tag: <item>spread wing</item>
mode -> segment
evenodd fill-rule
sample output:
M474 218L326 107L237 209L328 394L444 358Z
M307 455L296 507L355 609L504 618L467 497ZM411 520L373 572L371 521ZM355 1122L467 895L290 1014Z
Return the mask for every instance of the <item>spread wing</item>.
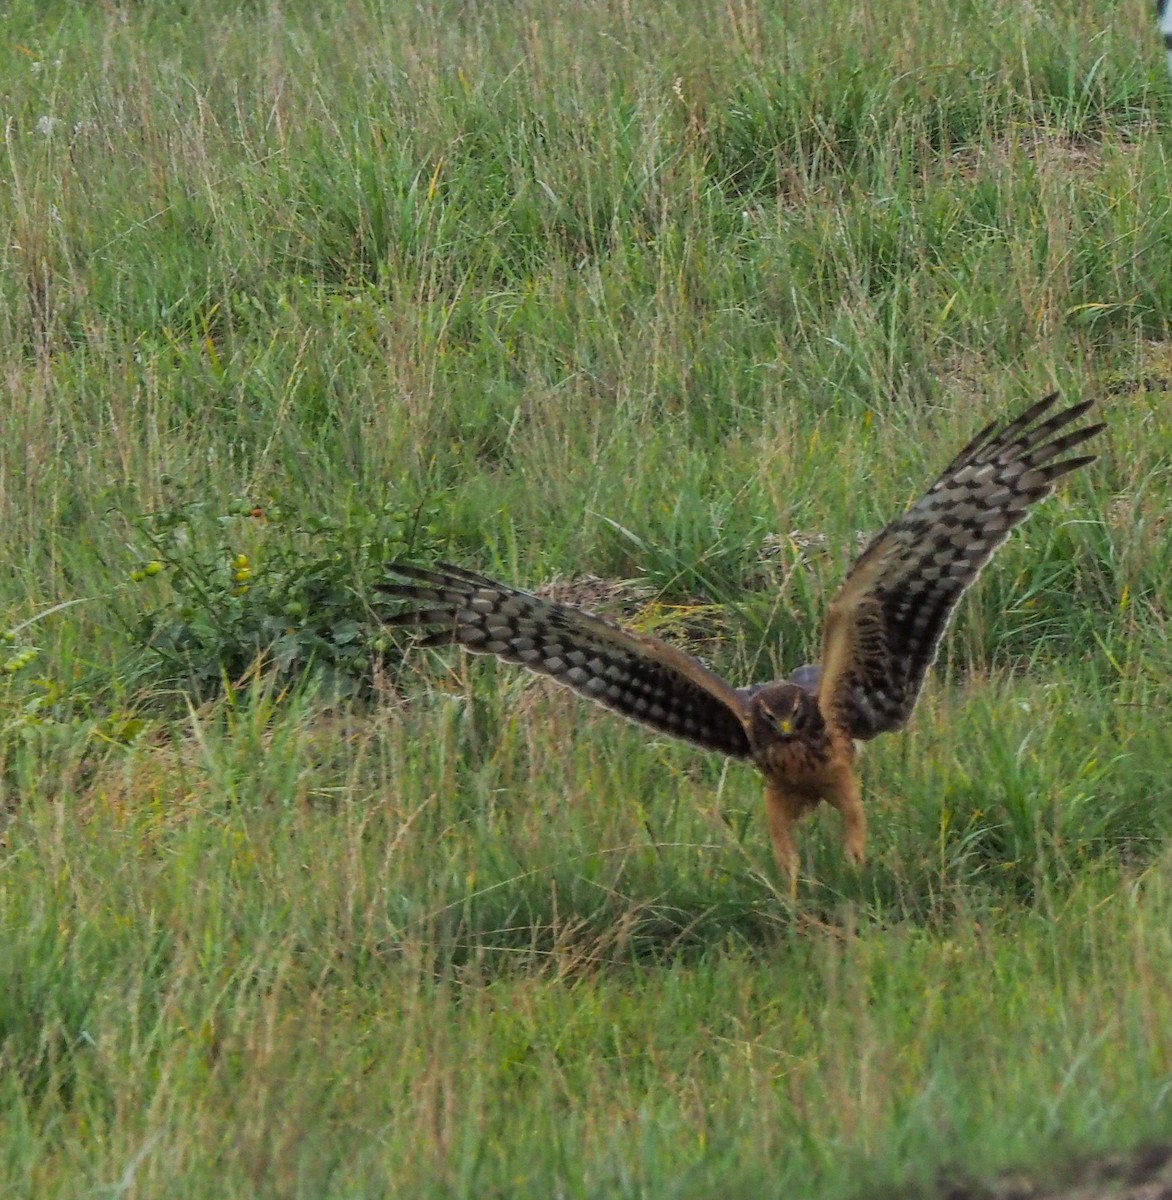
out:
M743 695L689 654L656 638L639 634L572 606L553 602L444 563L431 570L395 562L387 570L412 582L392 581L379 585L382 592L417 604L385 620L386 625L432 630L420 643L426 646L460 644L473 653L488 654L523 665L628 718L691 743L741 759L751 756L746 730L747 700Z
M1089 409L1091 402L1081 403L1042 420L1058 398L1055 392L1000 429L997 421L982 430L959 454L920 500L876 537L856 561L828 610L823 639L819 705L850 737L866 739L901 727L908 720L956 605L1009 532L1026 517L1030 506L1050 493L1055 480L1094 459L1094 455L1058 458L1105 428L1101 423L1059 433Z

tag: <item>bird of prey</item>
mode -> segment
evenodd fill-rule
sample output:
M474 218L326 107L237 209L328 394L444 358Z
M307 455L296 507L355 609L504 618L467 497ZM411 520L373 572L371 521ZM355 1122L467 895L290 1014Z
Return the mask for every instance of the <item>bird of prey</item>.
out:
M793 831L796 820L825 800L841 815L846 855L857 865L865 859L865 819L855 767L856 743L906 725L956 605L1000 544L1062 476L1093 461L1095 454L1062 457L1104 429L1102 424L1076 425L1091 401L1055 412L1056 392L1012 420L991 423L967 444L919 500L878 534L856 559L825 614L820 663L801 667L784 680L737 688L684 651L660 639L632 631L600 616L523 591L446 563L430 568L396 562L387 571L398 578L379 585L389 595L412 603L385 623L430 630L422 645L459 644L469 651L521 664L634 721L715 752L754 763L764 776L767 823L777 864L795 889L799 861Z

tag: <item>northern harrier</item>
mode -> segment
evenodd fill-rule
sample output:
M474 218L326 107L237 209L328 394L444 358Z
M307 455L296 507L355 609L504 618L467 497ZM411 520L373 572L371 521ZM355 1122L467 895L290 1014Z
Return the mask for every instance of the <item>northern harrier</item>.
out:
M1054 481L1096 456L1059 457L1105 428L1102 424L1066 429L1092 406L1087 401L1046 417L1058 398L1053 393L1007 424L991 423L963 449L921 499L879 534L858 557L826 613L820 665L800 667L785 680L737 688L678 648L574 607L550 601L451 565L428 569L396 562L388 570L411 581L382 584L383 591L417 605L389 618L387 625L432 628L422 645L460 644L468 650L522 664L627 717L698 746L755 763L764 776L767 822L778 866L795 881L798 861L792 825L823 800L841 814L846 853L857 864L865 858L865 818L854 768L855 742L900 729L907 722L956 604L1011 529L1027 516L1030 505L1051 493Z

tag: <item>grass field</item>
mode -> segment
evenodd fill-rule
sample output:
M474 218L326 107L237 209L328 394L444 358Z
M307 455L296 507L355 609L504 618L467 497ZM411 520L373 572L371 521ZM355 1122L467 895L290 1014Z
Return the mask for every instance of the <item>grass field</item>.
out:
M0 1191L10 1197L931 1197L944 1185L1172 1137L1172 455L1172 93L1148 4L902 0L889 6L693 0L392 4L14 3L3 14L0 528L0 997ZM407 654L377 633L372 586L386 556L441 557L526 585L606 580L614 615L685 642L735 679L766 678L815 654L821 610L859 543L913 498L978 427L1052 388L1101 402L1100 462L1070 478L1003 550L964 605L908 732L872 743L863 762L872 862L851 873L831 819L803 826L804 877L793 905L773 870L755 771L649 735L517 671L451 654ZM258 642L286 639L250 671Z

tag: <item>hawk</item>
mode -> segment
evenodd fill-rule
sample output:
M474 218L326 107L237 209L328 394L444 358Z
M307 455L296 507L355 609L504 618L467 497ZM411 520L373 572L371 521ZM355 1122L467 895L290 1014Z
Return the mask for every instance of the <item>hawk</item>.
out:
M387 620L387 625L430 630L421 645L455 644L529 668L630 719L713 752L754 763L764 776L766 818L776 860L795 888L799 858L792 829L799 818L825 800L840 813L847 857L858 865L865 860L865 818L855 769L856 743L906 725L957 603L998 547L1062 476L1093 461L1096 455L1062 456L1102 431L1103 424L1073 426L1091 406L1090 400L1052 414L1056 392L1005 423L994 422L978 433L915 504L878 534L858 556L826 612L820 663L800 667L784 680L737 688L680 648L569 605L553 602L449 564L427 569L405 563L392 563L387 571L411 582L387 581L379 589L413 604Z

